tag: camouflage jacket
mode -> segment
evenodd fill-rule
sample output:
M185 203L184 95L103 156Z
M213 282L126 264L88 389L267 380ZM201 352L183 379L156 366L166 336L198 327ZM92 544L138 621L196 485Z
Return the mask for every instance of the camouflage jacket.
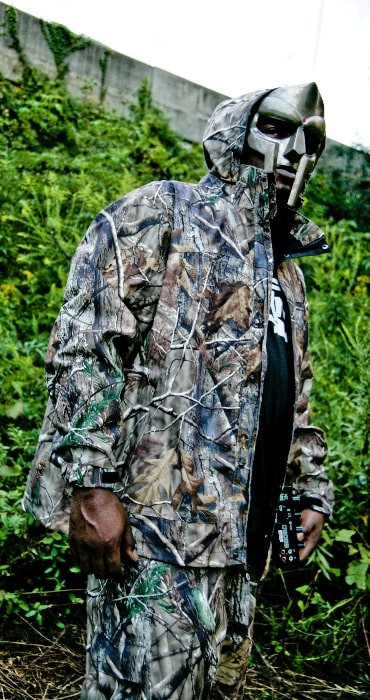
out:
M87 232L74 257L60 313L52 332L46 360L47 383L50 397L35 459L28 480L23 506L48 527L67 531L71 484L113 488L129 511L139 555L191 566L221 566L247 562L246 535L251 477L266 363L266 338L273 270L270 221L276 210L274 176L238 162L251 103L256 97L247 96L221 105L207 124L205 152L211 171L196 185L170 181L154 182L135 190L101 211ZM332 487L322 465L327 450L323 431L310 424L308 400L312 375L308 354L307 309L303 276L291 256L324 251L327 246L321 230L299 215L292 230L291 245L277 271L290 310L295 380L295 421L288 470L299 489L309 496L320 496L322 513L331 513Z

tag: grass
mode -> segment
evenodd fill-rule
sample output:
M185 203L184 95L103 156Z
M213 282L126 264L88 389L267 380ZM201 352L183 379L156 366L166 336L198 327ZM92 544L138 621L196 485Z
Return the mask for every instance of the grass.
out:
M79 698L84 674L85 650L85 623L82 605L74 617L73 623L69 623L63 630L58 629L52 619L41 629L37 628L28 620L19 615L15 616L13 623L2 627L0 634L0 700L70 700ZM277 666L275 657L263 654L256 640L254 647L254 665L248 672L247 687L242 700L279 700L287 697L291 700L349 700L353 698L369 698L368 692L355 687L350 683L344 686L327 679L293 671L286 667Z

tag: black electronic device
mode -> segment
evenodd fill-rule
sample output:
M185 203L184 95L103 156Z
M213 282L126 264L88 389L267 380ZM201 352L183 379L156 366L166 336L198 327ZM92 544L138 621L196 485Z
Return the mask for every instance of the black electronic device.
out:
M299 550L305 546L303 542L298 541L297 534L304 531L300 525L302 508L301 503L301 497L295 493L292 486L286 484L281 491L278 503L272 549L274 563L281 568L296 568L300 565Z

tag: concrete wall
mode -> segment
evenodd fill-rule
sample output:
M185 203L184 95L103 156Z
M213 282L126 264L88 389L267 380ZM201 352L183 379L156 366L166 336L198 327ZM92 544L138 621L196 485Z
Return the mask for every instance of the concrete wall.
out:
M227 97L160 69L153 67L111 50L99 43L91 40L88 46L71 54L67 60L68 66L67 82L70 93L77 98L87 94L93 99L99 100L103 83L105 91L104 106L125 114L130 103L137 100L137 92L144 79L148 79L154 103L163 110L173 129L186 141L201 143L206 121L217 104ZM39 19L17 10L18 25L17 30L21 48L27 63L53 78L57 74L54 57L41 30L41 23ZM367 173L369 168L365 154L329 139L318 167L330 167L345 171L355 171L365 168ZM5 13L7 7L11 7L11 3L0 3L0 72L4 77L16 82L21 80L22 66L18 51L12 48L12 40L6 28ZM106 59L107 65L104 77L101 65Z
M202 139L205 123L214 108L225 96L164 71L115 52L92 40L87 48L73 52L68 59L67 85L72 95L79 97L86 93L87 88L90 96L98 101L103 82L102 61L107 60L107 67L104 76L105 97L103 105L125 114L127 104L137 99L137 92L145 77L149 82L154 103L161 108L169 119L172 128L186 140L198 142ZM40 70L51 77L56 77L56 69L53 55L41 30L41 24L39 19L18 10L18 35L21 47L28 64ZM6 7L12 4L0 2L0 22L2 26L0 33L0 71L4 77L16 82L21 79L22 67L17 50L11 47L12 41L6 30L5 15Z

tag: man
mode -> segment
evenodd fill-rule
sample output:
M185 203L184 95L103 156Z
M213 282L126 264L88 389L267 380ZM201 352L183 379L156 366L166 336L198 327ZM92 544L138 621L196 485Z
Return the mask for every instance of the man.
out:
M268 558L278 497L286 475L303 496L301 562L313 551L332 505L332 487L322 465L327 449L322 431L310 424L308 399L312 375L308 357L307 314L303 275L291 258L325 252L328 247L320 229L296 212L307 180L325 145L323 103L315 83L248 94L219 104L208 123L203 143L209 173L196 185L169 181L149 183L103 209L90 227L73 260L61 310L51 335L46 364L50 398L24 502L26 508L46 525L69 533L72 555L89 576L87 668L82 697L91 700L131 698L197 700L213 696L241 697L250 645L256 586L263 576Z

